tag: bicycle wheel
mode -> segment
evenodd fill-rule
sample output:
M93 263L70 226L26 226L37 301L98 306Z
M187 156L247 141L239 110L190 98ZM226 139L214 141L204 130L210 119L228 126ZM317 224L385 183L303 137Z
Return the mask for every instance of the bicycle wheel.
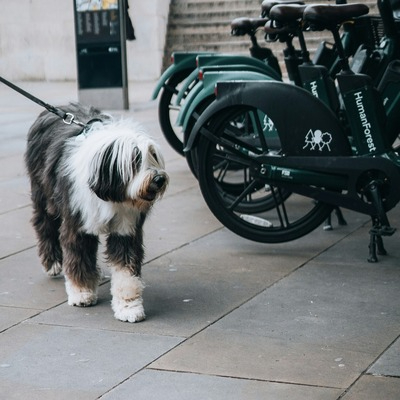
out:
M262 124L268 119L257 110L251 107L237 106L223 111L214 116L203 128L203 133L200 137L197 149L199 183L204 198L209 208L222 224L235 233L243 237L257 242L272 243L286 242L303 236L318 227L330 214L333 207L296 194L292 194L284 187L260 180L252 174L251 158L263 154L274 154L277 158L281 153L279 135L275 134L267 134Z
M225 160L217 156L208 161L213 163L214 167L220 169L224 174L224 179L220 181L220 186L219 188L221 197L229 206L235 199L248 185L250 177L250 170L248 166L244 166L237 162ZM229 111L229 126L227 128L232 138L239 138L247 143L250 147L259 146L258 136L263 134L263 128L259 121L259 115L250 111L244 114L233 109ZM236 206L236 211L249 214L252 214L268 210L275 205L268 186L258 181L257 184L253 184L251 192L246 196L240 198ZM197 153L197 147L194 147L190 153L190 159L193 165L192 170L196 170L195 176L197 177L197 166L198 162ZM275 136L273 145L275 150L270 150L276 152L280 147L279 138ZM282 194L283 198L287 198L291 193L286 190L282 190ZM225 119L228 115L225 112ZM219 118L217 118L217 123L219 122ZM254 134L258 131L258 135Z
M176 97L179 91L179 87L192 71L190 68L179 72L171 76L164 86L159 102L158 109L159 123L164 136L171 147L182 156L184 155L183 148L183 134L180 127L174 127L174 121L176 121L179 111L179 107L175 103Z

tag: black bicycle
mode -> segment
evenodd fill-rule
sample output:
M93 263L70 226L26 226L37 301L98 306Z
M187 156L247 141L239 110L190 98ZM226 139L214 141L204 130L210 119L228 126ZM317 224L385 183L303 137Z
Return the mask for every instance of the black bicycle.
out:
M342 71L337 76L338 87L348 122L348 132L335 113L316 97L299 87L279 82L222 82L217 85L217 99L200 117L194 128L189 147L197 145L199 183L204 197L210 209L223 224L234 232L248 239L268 243L289 241L303 236L317 227L325 220L335 205L372 216L373 225L370 234L370 261L376 261L376 245L379 253L384 253L382 236L392 235L394 230L389 223L386 213L400 201L400 157L392 145L400 131L399 103L399 96L388 96L400 92L400 77L399 60L394 60L388 65L379 85L383 92L379 92L371 78L351 70L339 34L339 28L342 23L367 13L369 8L362 4L307 6L302 17L312 29L327 29L332 32ZM270 208L247 214L241 208L243 201L250 205L267 196L270 200ZM378 5L394 18L389 0L379 0ZM236 193L230 192L227 200L224 184L234 182ZM391 105L385 109L384 100L390 97ZM392 25L399 36L394 19ZM245 131L241 121L247 122Z

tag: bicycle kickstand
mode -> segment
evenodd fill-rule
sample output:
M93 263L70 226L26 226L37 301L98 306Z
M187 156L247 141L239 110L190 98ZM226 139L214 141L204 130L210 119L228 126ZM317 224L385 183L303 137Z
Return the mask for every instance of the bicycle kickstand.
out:
M396 229L391 227L385 211L383 205L381 195L379 190L380 184L375 181L370 183L368 187L372 202L375 206L377 211L377 215L372 218L372 228L370 232L369 254L368 262L378 262L377 254L382 255L386 255L387 253L384 247L383 242L382 236L389 236L393 235Z
M368 262L374 263L378 261L377 254L382 255L387 255L387 251L385 250L382 237L382 233L381 231L382 227L381 227L378 222L376 226L374 222L373 223L373 227L370 231L369 255Z

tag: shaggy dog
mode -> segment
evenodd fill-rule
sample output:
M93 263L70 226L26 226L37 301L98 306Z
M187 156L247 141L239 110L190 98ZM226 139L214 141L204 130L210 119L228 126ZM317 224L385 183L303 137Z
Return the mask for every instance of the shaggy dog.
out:
M156 143L148 136L138 124L128 120L114 120L111 116L78 104L72 104L60 109L74 115L75 119L87 125L85 129L75 124L67 124L58 116L46 111L41 113L30 129L25 159L31 183L31 196L33 204L33 215L32 222L38 236L38 249L44 269L51 277L64 272L68 304L76 306L91 306L97 303L97 287L101 276L97 264L97 253L100 233L106 235L106 256L112 271L111 283L112 307L115 317L122 321L136 322L145 319L142 297L143 285L141 278L141 267L144 255L142 229L147 215L153 204L164 193L168 183L168 176L165 171L163 158Z

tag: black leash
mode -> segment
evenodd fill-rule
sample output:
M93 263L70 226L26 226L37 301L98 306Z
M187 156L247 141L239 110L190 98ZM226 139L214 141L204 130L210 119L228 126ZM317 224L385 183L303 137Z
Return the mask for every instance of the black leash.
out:
M17 86L5 79L0 76L0 81L11 88L29 99L34 102L48 110L50 112L58 116L62 119L65 124L70 125L73 123L84 128L88 125L83 123L76 120L74 115L70 113L67 113L58 108L48 104Z

